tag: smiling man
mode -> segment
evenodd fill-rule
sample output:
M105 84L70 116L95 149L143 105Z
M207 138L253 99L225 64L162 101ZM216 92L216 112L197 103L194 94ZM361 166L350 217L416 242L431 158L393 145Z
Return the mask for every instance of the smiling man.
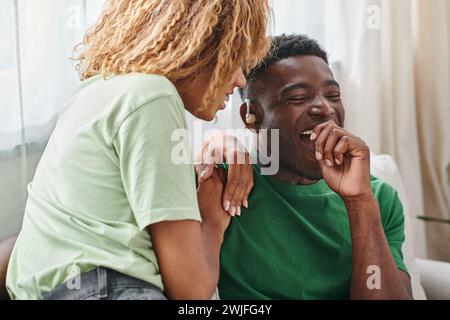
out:
M362 140L344 129L345 114L339 87L328 64L327 55L315 41L303 36L284 36L274 37L271 53L260 66L250 72L247 78L248 85L242 93L243 97L250 100L250 112L255 115L256 122L246 123L246 105L241 106L241 116L248 129L279 129L280 171L272 176L262 176L257 165L254 171L254 187L250 200L251 206L234 219L226 233L221 253L221 271L219 290L221 299L411 299L410 279L403 261L401 247L404 240L404 223L402 206L395 190L384 182L370 175L370 150Z

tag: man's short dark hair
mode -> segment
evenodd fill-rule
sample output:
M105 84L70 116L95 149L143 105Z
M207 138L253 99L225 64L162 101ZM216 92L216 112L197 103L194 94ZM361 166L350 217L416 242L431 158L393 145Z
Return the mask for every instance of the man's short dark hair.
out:
M267 55L258 66L249 71L246 77L247 81L247 86L244 88L239 90L242 100L248 98L252 99L252 94L255 84L258 79L267 69L270 66L274 63L281 60L292 57L313 55L323 59L328 65L328 56L316 40L312 39L305 35L299 35L295 34L291 35L287 35L283 34L283 35L273 37L271 47Z

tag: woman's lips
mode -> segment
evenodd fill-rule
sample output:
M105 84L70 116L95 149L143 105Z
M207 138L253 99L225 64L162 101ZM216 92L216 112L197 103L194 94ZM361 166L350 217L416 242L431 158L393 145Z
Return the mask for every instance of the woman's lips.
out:
M225 109L227 104L229 100L229 94L227 94L224 99L224 101L222 105L220 107L219 105L219 110L223 110Z

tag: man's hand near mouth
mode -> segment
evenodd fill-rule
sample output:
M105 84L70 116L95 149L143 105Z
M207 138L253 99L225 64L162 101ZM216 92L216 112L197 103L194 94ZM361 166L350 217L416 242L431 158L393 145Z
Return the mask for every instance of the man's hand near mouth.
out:
M329 121L316 126L310 140L316 141L316 158L319 162L323 178L331 189L341 196L345 204L349 219L352 242L352 275L350 295L351 299L412 299L410 280L406 273L398 269L390 251L386 237L382 226L379 205L371 190L370 175L370 150L363 140L340 127L333 121ZM374 267L380 271L380 288L373 288L368 286L368 280Z
M333 121L328 121L315 127L311 136L311 140L315 140L316 148L316 159L319 161L322 175L331 189L337 193L343 198L349 198L362 197L371 195L370 172L370 150L363 140L340 127Z

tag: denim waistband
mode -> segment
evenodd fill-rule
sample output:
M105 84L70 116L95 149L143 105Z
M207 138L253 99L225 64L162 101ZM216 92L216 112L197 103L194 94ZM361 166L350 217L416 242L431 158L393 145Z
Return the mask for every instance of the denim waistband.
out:
M43 295L43 299L48 300L166 300L166 298L161 290L153 284L128 276L104 267L95 267L97 268L69 280L49 293Z

